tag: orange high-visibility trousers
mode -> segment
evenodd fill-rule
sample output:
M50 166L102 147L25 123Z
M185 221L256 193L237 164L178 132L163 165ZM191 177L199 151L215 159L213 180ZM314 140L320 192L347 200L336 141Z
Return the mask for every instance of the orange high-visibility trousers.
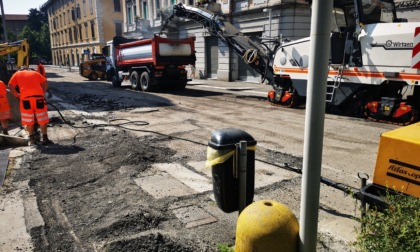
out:
M46 101L44 98L36 97L32 97L30 98L26 98L22 100L21 100L20 104L21 116L22 125L25 125L30 126L35 124L35 119L36 117L37 124L42 125L49 123L48 110L47 106Z
M2 120L11 119L12 117L10 109L10 106L7 97L5 96L0 95L0 120Z

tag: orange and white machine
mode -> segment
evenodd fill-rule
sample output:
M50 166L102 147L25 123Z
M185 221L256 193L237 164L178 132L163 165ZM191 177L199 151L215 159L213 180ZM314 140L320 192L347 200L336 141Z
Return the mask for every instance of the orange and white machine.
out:
M331 51L327 84L327 93L326 102L337 107L352 106L370 120L406 125L417 121L420 107L420 22L410 22L396 17L394 2L390 0L335 0L332 16ZM273 69L275 76L279 76L278 88L267 95L271 103L292 107L301 104L306 96L310 37L282 44L277 50L273 63Z
M339 108L351 108L353 113L362 115L371 120L406 125L416 122L419 118L420 96L420 22L408 22L404 19L397 19L394 0L334 0L331 16L331 50L329 62L325 62L329 67L327 83L319 83L319 87L327 89L326 102L330 105ZM268 93L268 101L275 105L290 107L295 107L305 103L307 88L310 41L310 37L285 43L279 41L275 38L271 38L263 42L257 42L250 39L221 15L220 5L213 3L209 3L202 6L191 6L180 3L174 6L173 14L165 22L162 27L162 31L175 16L195 21L206 28L213 35L217 37L225 44L231 48L251 67L273 86L273 90Z

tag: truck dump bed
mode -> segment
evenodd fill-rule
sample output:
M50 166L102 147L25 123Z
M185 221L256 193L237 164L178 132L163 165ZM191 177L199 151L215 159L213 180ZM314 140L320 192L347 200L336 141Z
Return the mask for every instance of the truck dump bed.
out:
M195 39L194 37L176 40L165 38L156 35L151 39L136 40L130 39L124 39L120 37L114 38L113 43L116 49L117 61L117 66L147 65L152 64L156 66L177 65L185 65L194 64L196 59L195 56L195 52L194 43Z

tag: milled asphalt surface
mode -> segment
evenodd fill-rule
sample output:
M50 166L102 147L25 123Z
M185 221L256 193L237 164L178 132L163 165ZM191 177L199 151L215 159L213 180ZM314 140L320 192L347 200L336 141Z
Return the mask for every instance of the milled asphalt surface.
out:
M35 195L29 185L29 181L25 181L13 186L17 189L8 194L7 198L0 198L0 252L19 251L30 251L33 249L30 235L28 231L35 227L44 226L44 221L39 211ZM237 81L233 82L229 82L207 79L195 79L187 84L191 88L198 86L202 89L214 90L215 89L236 92L241 91L263 99L267 97L267 92L272 89L270 85L258 83L243 82ZM3 186L4 179L6 175L6 172L21 169L25 153L33 151L35 147L21 146L22 147L9 148L4 150L0 150L0 186ZM27 133L10 123L9 135L18 136L27 139ZM62 138L50 131L49 138L53 140ZM73 67L72 71L77 73L78 69ZM63 135L63 129L61 129L59 134ZM57 99L52 97L51 100ZM6 141L2 138L1 141Z
M7 199L3 198L0 199L0 252L5 251L32 251L31 237L28 231L35 227L43 226L44 222L39 212L35 195L31 190L27 180L26 181L14 186L17 190L9 193ZM189 83L189 88L193 88L198 85L200 89L222 89L238 93L237 91L249 93L264 100L267 96L267 92L272 89L270 85L266 85L257 83L239 82L226 82L215 80L200 80L196 79ZM8 155L8 161L4 162L0 162L0 169L6 170L7 165L9 170L17 170L22 168L23 159L26 152L30 152L35 147L29 147L25 146L11 149L0 150L0 155L7 156L7 152L11 152ZM10 131L11 135L19 134L26 138L25 133L18 128L15 128ZM62 137L54 134L53 130L49 135L53 141ZM354 234L353 230L349 230L343 233L349 234L348 240L352 240ZM202 189L208 191L209 186ZM351 223L348 227L352 227L355 223ZM64 134L61 128L60 134ZM72 70L77 72L77 68ZM162 168L157 167L157 169L166 169ZM0 171L0 176L3 174Z

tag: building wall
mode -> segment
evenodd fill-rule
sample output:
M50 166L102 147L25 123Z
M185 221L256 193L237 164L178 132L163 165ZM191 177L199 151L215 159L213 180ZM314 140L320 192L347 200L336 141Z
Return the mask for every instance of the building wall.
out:
M95 53L100 54L103 46L116 35L115 23L122 23L123 20L121 11L115 11L114 5L114 1L106 0L49 0L45 5L48 15L53 60L53 64L58 65L67 65L67 61L72 66L77 66L82 62L90 58ZM121 9L123 0L119 0Z
M28 24L27 19L28 21L28 17L27 15L7 14L5 16L6 26L6 30L9 31L15 35L16 37L16 39L21 32L22 32L24 27ZM10 42L11 39L12 38L8 38ZM1 16L1 17L3 21L3 16Z

